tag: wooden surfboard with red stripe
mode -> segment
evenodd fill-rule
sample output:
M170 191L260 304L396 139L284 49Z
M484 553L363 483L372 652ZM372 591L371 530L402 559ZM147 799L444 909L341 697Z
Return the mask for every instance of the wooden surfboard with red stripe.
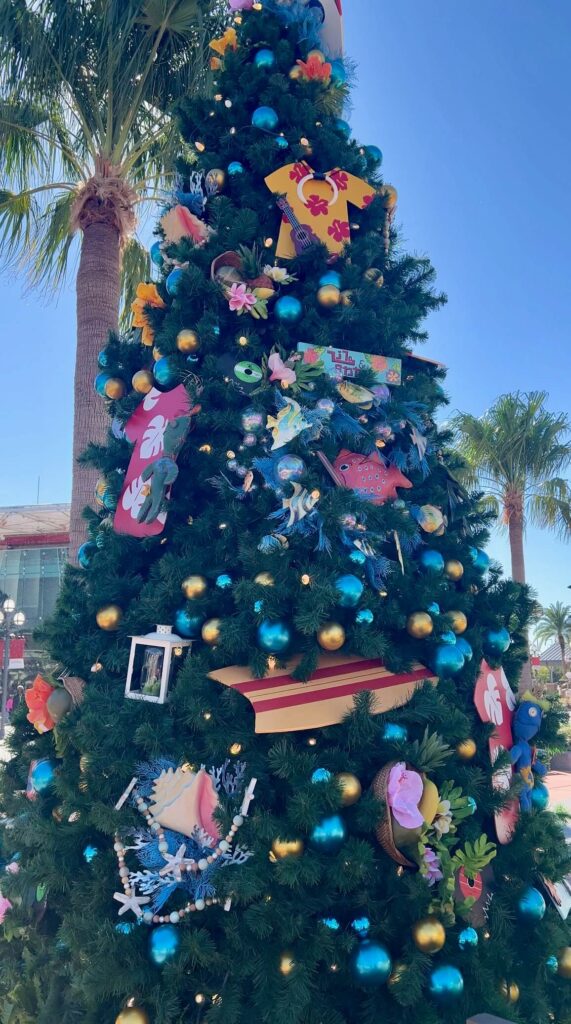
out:
M408 672L393 674L379 660L353 656L325 654L321 656L318 667L306 683L291 678L291 673L300 662L302 656L297 656L287 662L286 669L271 669L263 679L253 678L248 667L236 665L209 673L211 678L243 694L251 703L255 712L255 732L260 733L276 733L319 728L339 723L352 708L354 695L362 691L370 691L374 694L373 713L378 714L407 703L417 687L428 681L436 684L437 679L429 670L417 663Z

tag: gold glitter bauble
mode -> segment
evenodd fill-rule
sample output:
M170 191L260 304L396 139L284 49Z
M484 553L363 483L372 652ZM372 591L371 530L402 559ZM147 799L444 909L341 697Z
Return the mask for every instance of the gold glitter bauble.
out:
M456 753L461 760L468 761L474 757L477 751L477 747L475 741L471 738L466 738L466 739L458 743L456 747Z
M558 961L558 975L566 979L571 979L571 946L567 946L560 950L557 957Z
M142 369L135 373L132 378L132 387L137 393L144 394L148 394L154 386L154 379L150 371Z
M128 1007L120 1013L116 1019L115 1024L150 1024L150 1020L146 1012L142 1009L138 1007Z
M326 308L332 308L338 305L341 300L341 293L339 288L334 285L330 284L319 287L317 294L317 300L319 304Z
M345 641L345 631L342 625L337 622L330 621L323 624L317 632L317 639L320 646L324 649L330 651L335 651L340 649L343 645Z
M453 581L458 581L462 576L464 572L464 568L461 562L455 559L450 559L445 564L444 571L446 576Z
M212 618L205 622L202 627L202 638L204 642L212 646L219 642L221 621L219 618Z
M360 782L356 775L348 772L337 773L335 777L342 789L341 802L341 806L350 806L358 801L362 792L362 787Z
M184 594L187 599L195 599L203 596L207 589L207 580L202 575L190 575L182 581L181 588Z
M185 354L191 354L196 352L200 347L200 340L196 332L190 329L183 329L178 334L176 340L176 345L179 351Z
M446 612L445 616L450 625L451 630L458 635L464 633L468 625L468 621L466 615L462 612L458 610L454 610Z
M124 381L119 378L112 377L104 384L104 391L107 398L114 400L121 399L124 395L126 390Z
M413 638L423 639L429 636L433 631L433 622L431 616L426 612L419 611L410 615L407 620L407 631Z
M300 839L287 840L277 839L272 842L272 851L277 859L283 859L287 857L291 857L296 858L302 855L304 848L304 842Z
M114 631L118 628L122 618L123 613L121 608L115 604L110 604L100 608L96 614L96 620L99 627L106 631Z
M430 954L438 952L444 946L446 939L446 934L443 924L435 917L431 916L420 920L413 925L412 932L414 942L418 949L424 953Z
M500 993L509 1003L514 1004L518 1001L520 994L519 986L513 981L508 983L507 979L502 979L499 984L498 988Z
M275 584L275 580L273 576L268 572L261 572L255 576L254 581L256 583L263 586L272 586Z

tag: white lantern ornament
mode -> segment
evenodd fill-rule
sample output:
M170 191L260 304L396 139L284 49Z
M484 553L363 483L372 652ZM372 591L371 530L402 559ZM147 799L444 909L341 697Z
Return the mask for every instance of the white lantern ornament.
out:
M183 649L192 646L192 641L184 639L173 633L171 626L157 625L156 630L145 635L132 637L125 692L125 696L137 700L144 700L163 705L167 701L168 688L178 659L183 653Z

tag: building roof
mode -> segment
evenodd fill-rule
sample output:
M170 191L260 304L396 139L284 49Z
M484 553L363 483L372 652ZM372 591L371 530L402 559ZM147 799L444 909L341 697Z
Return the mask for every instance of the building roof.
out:
M541 653L540 658L542 664L561 664L561 650L558 642L555 642ZM566 644L565 651L565 661L570 664L571 661L571 647Z
M56 504L30 505L9 507L0 507L0 543L14 537L28 537L50 535L63 535L69 533L70 513L70 505L66 503Z

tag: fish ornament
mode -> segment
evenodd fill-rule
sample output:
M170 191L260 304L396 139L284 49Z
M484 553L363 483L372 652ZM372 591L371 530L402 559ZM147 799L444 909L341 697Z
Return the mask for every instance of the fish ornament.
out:
M282 507L289 511L289 516L286 526L290 527L301 520L312 511L320 497L320 493L317 489L310 492L304 487L296 482L292 482L294 494L289 498L282 499Z
M347 380L342 380L337 384L336 389L343 399L350 404L357 405L365 410L371 409L375 396L369 389Z
M276 450L282 447L292 440L300 433L311 425L305 418L299 404L293 398L287 398L284 405L275 416L267 416L266 428L271 430L273 439L272 450Z
M397 487L410 489L413 485L396 466L384 464L378 452L367 455L342 449L332 465L322 452L317 452L318 456L334 481L338 486L353 490L360 496L378 506L388 500L398 499Z

